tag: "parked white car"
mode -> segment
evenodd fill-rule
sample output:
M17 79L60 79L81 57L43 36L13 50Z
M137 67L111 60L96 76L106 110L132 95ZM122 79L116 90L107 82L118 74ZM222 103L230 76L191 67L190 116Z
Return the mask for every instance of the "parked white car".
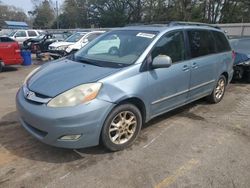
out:
M90 32L77 32L72 35L64 41L60 42L56 42L49 45L49 50L54 52L54 54L57 50L59 52L62 51L66 51L67 54L75 52L93 40L97 37L105 32L106 31L92 31Z
M7 35L14 40L15 40L20 44L21 44L26 40L32 38L37 38L35 37L39 36L43 34L43 31L33 30L17 30L13 31L9 34Z

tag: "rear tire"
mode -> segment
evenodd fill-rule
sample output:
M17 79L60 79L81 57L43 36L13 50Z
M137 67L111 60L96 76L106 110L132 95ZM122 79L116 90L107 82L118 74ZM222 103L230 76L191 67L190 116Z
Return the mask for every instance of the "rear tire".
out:
M224 97L226 86L227 85L226 82L227 81L224 75L221 75L212 93L207 98L208 102L212 103L213 104L219 103L222 99Z
M135 106L131 104L122 104L113 109L106 119L102 129L101 138L102 143L105 147L111 151L117 151L122 150L130 146L138 136L141 129L142 123L142 116L140 110Z

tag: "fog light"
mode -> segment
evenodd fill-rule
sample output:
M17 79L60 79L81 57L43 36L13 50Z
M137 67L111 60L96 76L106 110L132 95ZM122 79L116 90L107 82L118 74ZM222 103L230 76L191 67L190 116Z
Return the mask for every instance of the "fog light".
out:
M78 135L65 135L59 138L59 140L77 140L83 135L79 134L76 134Z

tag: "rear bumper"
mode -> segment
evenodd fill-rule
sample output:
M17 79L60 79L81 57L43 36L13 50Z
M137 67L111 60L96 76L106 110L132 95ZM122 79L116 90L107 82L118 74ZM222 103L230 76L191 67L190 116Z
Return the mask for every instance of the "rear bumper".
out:
M13 65L19 65L23 63L23 59L21 57L18 59L13 60L9 61L6 61L2 62L3 67L4 66Z
M82 148L87 147L94 146L99 144L99 139L103 124L108 114L114 106L115 104L104 101L96 99L87 104L80 105L75 107L61 108L51 108L46 106L46 104L36 104L29 101L25 99L22 90L20 89L17 94L16 99L16 106L20 117L20 121L22 125L29 133L42 142L53 146L67 148ZM74 140L61 140L60 138L66 135L81 135L80 139Z

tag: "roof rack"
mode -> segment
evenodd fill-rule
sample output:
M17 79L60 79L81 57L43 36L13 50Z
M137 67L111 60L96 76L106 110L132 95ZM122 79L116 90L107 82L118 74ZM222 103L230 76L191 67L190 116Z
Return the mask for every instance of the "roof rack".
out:
M127 26L150 26L159 27L176 26L203 26L215 28L218 29L222 29L219 26L208 24L207 23L193 22L176 21L175 21L172 21L168 22L162 22L158 23L158 22L140 23L134 23L126 25Z
M203 26L212 27L218 29L222 29L218 26L205 23L195 22L191 22L177 21L171 21L173 22L169 22L168 25L169 26L176 26L180 25L191 26Z

